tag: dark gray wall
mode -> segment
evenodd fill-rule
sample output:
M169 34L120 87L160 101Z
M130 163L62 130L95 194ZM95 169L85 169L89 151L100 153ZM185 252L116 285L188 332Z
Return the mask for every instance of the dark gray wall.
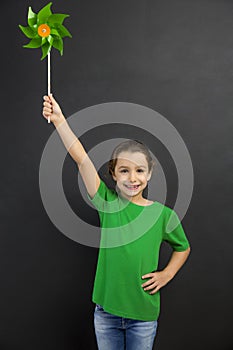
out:
M195 184L192 202L182 223L193 248L190 259L173 281L162 290L162 307L155 349L166 350L171 347L182 350L193 349L229 350L233 348L232 323L232 294L233 290L232 271L232 184L233 70L233 2L224 0L218 1L204 0L140 0L125 1L55 0L52 8L54 12L62 12L72 14L66 23L74 38L65 40L64 55L61 59L57 53L53 53L53 92L61 104L67 116L86 107L104 102L120 101L137 103L152 108L167 118L177 129L183 138L190 152L194 168ZM2 48L1 65L1 185L0 302L0 350L16 349L31 350L96 349L92 317L93 307L91 296L98 249L83 246L70 240L57 230L46 214L40 197L39 184L39 165L44 146L54 127L46 123L41 115L42 97L46 92L46 62L40 62L40 50L26 50L21 47L27 40L19 31L17 24L26 25L26 14L28 6L32 6L35 12L45 5L44 1L11 0L1 2L1 44ZM82 206L82 200L76 185L76 167L68 156L64 168L64 182L67 196L77 215ZM175 168L167 154L161 150L164 157L159 158L165 169L169 190L167 204L172 205L176 196L177 181ZM106 131L113 133L111 128L91 132L81 139L88 148L107 138ZM114 130L116 137L129 137L135 134L120 128ZM90 208L86 219L98 225L97 214ZM164 246L161 255L161 268L166 262L170 254ZM138 136L152 144L156 140L139 131Z

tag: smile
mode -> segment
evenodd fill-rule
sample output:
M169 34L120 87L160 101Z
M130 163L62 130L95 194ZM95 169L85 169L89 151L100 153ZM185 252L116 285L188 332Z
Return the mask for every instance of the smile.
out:
M124 185L127 189L132 190L137 190L139 187L139 185Z

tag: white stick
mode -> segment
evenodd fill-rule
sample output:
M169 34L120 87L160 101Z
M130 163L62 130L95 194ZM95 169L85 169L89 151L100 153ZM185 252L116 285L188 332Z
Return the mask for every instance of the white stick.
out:
M52 94L51 93L51 62L50 51L48 54L48 70L47 68L48 76L48 95ZM48 123L50 123L50 117L48 117Z

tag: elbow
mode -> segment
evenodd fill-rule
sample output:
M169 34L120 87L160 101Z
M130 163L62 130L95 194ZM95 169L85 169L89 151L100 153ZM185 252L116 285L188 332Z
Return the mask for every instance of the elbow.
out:
M186 251L188 257L190 255L191 251L191 247L189 246Z

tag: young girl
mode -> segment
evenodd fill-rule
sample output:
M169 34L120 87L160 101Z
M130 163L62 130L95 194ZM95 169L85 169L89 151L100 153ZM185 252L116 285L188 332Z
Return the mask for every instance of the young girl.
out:
M71 156L77 164L87 190L88 197L98 210L101 224L101 242L96 273L92 300L96 305L94 315L94 325L99 350L141 350L152 349L157 327L157 322L160 310L160 299L159 290L172 279L185 262L190 252L190 247L180 222L175 212L161 203L152 201L143 197L143 191L147 186L153 171L153 160L147 147L140 142L133 140L125 141L116 147L109 162L109 172L116 183L116 190L109 189L100 177L82 145L70 128L58 104L53 97L53 95L44 96L43 116L52 121ZM167 241L171 246L173 250L169 263L162 271L157 271L160 245L163 241ZM177 220L177 224L173 231L166 233L166 227L171 215Z

